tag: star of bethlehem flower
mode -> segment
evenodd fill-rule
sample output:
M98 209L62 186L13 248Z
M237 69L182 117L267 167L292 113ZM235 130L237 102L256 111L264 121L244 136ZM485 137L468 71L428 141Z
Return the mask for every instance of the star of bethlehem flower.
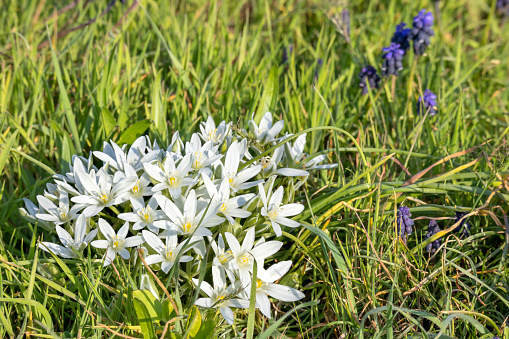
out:
M88 173L79 170L76 172L77 178L83 187L85 192L85 194L74 197L70 200L76 203L85 205L86 207L82 212L87 217L95 216L105 208L120 204L127 200L125 193L133 184L137 179L137 177L127 177L114 184L111 175L107 174L104 168L101 168L96 175L95 171Z
M72 258L77 258L93 239L97 236L98 229L93 230L88 234L86 234L87 222L85 217L82 213L76 220L74 231L74 239L63 227L57 226L55 229L62 245L47 242L43 242L41 247L44 251L51 252L60 257L69 259Z
M285 147L281 146L276 149L272 157L266 156L261 158L259 162L262 168L261 172L263 177L266 178L272 175L279 175L292 177L297 176L306 176L310 174L307 171L293 168L278 168L279 165L283 157L284 148Z
M268 296L282 301L289 302L297 301L305 297L303 293L293 288L274 283L286 274L292 265L292 261L284 261L273 265L266 270L260 269L260 272L256 281L256 303L262 314L271 319L270 302ZM250 286L244 290L245 297L249 298Z
M212 266L212 272L214 288L208 282L203 281L199 285L199 280L193 278L193 282L197 285L197 288L204 292L209 298L198 298L195 303L195 305L206 308L219 308L222 315L228 324L232 325L234 322L234 314L230 307L239 308L249 308L249 300L236 298L240 290L238 283L227 286L226 277L223 271L222 271L216 266Z
M202 201L198 201L195 190L191 190L186 198L182 209L169 199L162 195L158 195L154 196L157 202L168 218L170 220L163 220L155 221L154 226L171 231L175 231L179 234L188 235L192 235L196 237L210 236L213 233L207 228L219 225L224 222L224 218L216 216L217 211L219 207L218 204L210 204L207 208L207 203Z
M120 213L117 218L134 223L133 230L138 230L146 228L152 232L157 233L159 232L159 228L154 225L154 222L160 220L164 219L167 215L161 210L157 210L158 204L155 196L152 196L146 205L141 203L137 200L132 200L133 212L127 213Z
M52 222L56 225L62 224L78 218L78 212L82 210L86 206L79 204L75 205L70 208L70 204L68 194L64 192L59 195L58 207L50 200L44 196L40 195L36 197L40 205L47 213L39 213L35 216L39 219L47 221Z
M106 249L103 259L104 261L104 266L108 266L115 258L118 253L123 259L130 259L130 254L127 248L138 246L144 243L144 239L140 236L127 237L129 229L129 222L126 222L119 230L117 234L108 222L101 218L98 221L99 230L107 240L96 240L91 243L92 246L99 249Z
M226 250L226 245L223 238L219 233L217 242L210 237L209 238L211 247L214 253L213 263L212 264L219 267L224 270L230 281L235 282L235 276L229 265L230 260L234 258L233 254L231 250Z
M216 127L215 123L211 116L209 116L206 122L201 122L200 127L201 133L199 133L200 136L205 142L210 141L215 145L221 145L226 137L230 132L230 125L223 121Z
M132 166L137 172L143 168L143 163L150 162L156 159L158 152L152 150L146 155L147 146L146 143L146 138L142 136L137 139L131 146L126 155L125 149L127 145L121 148L114 142L110 139L110 143L104 142L103 145L103 151L94 151L93 153L95 157L103 161L104 164L108 164L116 170L119 171L124 171L126 164Z
M226 232L225 236L231 251L234 258L229 262L231 269L238 274L243 286L247 286L251 280L250 274L252 273L254 263L256 260L258 267L263 266L263 261L268 257L276 253L282 247L283 243L279 241L272 241L264 242L253 247L255 238L255 228L251 227L247 232L241 246L238 240L232 233Z
M269 201L262 184L258 184L261 201L262 199L263 206L261 210L261 215L266 217L270 222L275 233L278 237L282 235L281 226L282 225L294 228L300 226L299 222L286 218L290 216L295 216L299 214L304 210L304 206L301 204L293 203L285 205L282 204L284 190L281 185L274 193L270 195L270 199Z
M185 243L178 244L177 235L168 233L165 238L166 242L165 245L158 236L149 231L143 230L142 233L143 237L148 245L154 249L158 253L147 256L145 260L148 265L151 265L161 263L161 269L164 273L168 273L175 263L178 255L182 250L185 245ZM194 259L193 257L186 255L181 255L181 256L178 262L188 262Z
M259 143L262 145L276 141L276 137L283 128L284 126L284 120L277 121L273 126L272 121L272 112L266 112L258 125L252 120L249 121L249 129ZM254 118L254 112L253 115Z
M240 208L255 196L254 194L246 194L233 197L230 196L230 187L229 180L226 178L222 180L218 191L217 187L210 178L203 174L203 181L209 196L213 202L217 202L220 203L218 213L222 214L232 225L236 224L234 218L248 218L252 213Z
M263 180L252 182L247 181L256 176L261 170L261 166L259 165L250 166L238 172L239 165L241 160L238 142L234 141L230 146L226 154L225 158L225 162L222 168L222 179L228 179L232 192L236 192L240 190L244 190L255 186Z
M177 166L172 156L167 156L163 164L162 168L153 164L144 164L144 167L147 173L154 179L159 182L152 189L153 192L157 192L168 189L172 198L175 199L180 197L183 187L195 185L194 184L198 181L187 176L191 169L191 154L188 154L181 159Z
M186 154L191 154L191 168L194 170L211 176L212 172L210 166L222 157L222 154L218 154L218 146L214 146L213 141L208 141L202 146L200 138L196 133L191 136L191 142L186 143Z
M326 154L319 155L311 157L304 152L305 147L306 143L306 134L301 134L295 141L293 145L289 142L285 144L285 158L287 162L287 166L300 166L307 170L320 170L336 168L338 165L337 163L331 164L325 164L321 165L327 158Z
M32 202L26 198L22 198L25 204L25 208L19 208L19 212L22 217L26 220L33 224L36 224L40 226L49 231L53 230L55 227L54 223L39 219L37 216L41 211L43 207L38 207Z
M138 180L134 180L132 187L129 187L125 192L125 197L132 201L135 200L139 203L143 205L145 196L152 196L153 194L152 189L149 185L151 184L150 177L145 171L139 178L137 173L128 163L125 167L125 172L116 172L121 173L126 177L136 178Z

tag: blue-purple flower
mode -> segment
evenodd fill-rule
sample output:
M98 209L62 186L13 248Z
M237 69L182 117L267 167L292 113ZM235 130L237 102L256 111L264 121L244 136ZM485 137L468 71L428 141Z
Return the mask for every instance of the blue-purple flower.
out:
M417 111L419 115L428 113L430 116L434 116L438 113L437 106L437 101L436 103L437 96L432 92L428 89L426 89L423 95L423 96L418 98L417 107Z
M399 44L401 49L406 53L406 52L410 47L410 43L409 39L411 31L411 29L407 28L405 28L406 24L406 23L403 22L396 26L396 30L391 40L392 43Z
M411 212L410 212L408 207L407 206L403 206L398 209L397 216L397 227L398 235L402 238L404 243L408 242L407 241L407 235L411 235L414 223L414 222L411 218Z
M413 42L414 53L417 55L423 55L426 49L430 44L430 38L435 35L432 27L434 18L432 12L428 12L424 9L419 12L419 14L413 18L413 27L410 34L410 38Z
M293 52L293 46L291 43L288 47L283 49L282 64L284 64L288 62L291 57L291 56Z
M468 218L466 218L452 231L456 233L460 231L460 236L469 236L469 232L471 228L471 226L468 221ZM455 223L459 222L467 213L461 212L456 212L455 219Z
M505 16L509 16L509 0L497 0L496 5L496 9L500 12L504 14Z
M365 94L364 95L368 93L368 83L369 85L369 89L378 89L381 79L376 70L373 66L369 65L365 67L364 67L359 74L360 81L359 85L362 89L362 94Z
M399 76L399 70L403 69L402 61L403 57L405 54L405 50L401 49L399 44L391 43L389 47L382 48L384 53L382 57L383 57L384 61L382 65L382 76L392 75Z
M428 231L424 239L428 239L439 232L440 230L439 226L435 220L430 220L428 227ZM432 252L432 253L437 251L441 245L441 238L438 238L432 242L427 245L426 244L425 250L428 252Z

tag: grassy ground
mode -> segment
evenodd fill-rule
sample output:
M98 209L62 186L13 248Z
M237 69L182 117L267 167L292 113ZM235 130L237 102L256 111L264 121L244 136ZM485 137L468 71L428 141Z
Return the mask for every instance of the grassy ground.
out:
M507 253L509 238L506 234L509 191L506 183L509 163L506 135L509 130L509 61L509 33L491 0L438 1L439 14L431 1L188 1L172 2L144 0L141 6L103 1L74 1L78 5L65 7L70 1L18 1L5 2L0 13L0 174L2 186L0 206L0 336L27 332L89 337L111 336L101 325L134 337L138 321L123 280L93 264L76 266L68 259L63 266L36 250L36 240L45 234L21 219L17 209L23 206L22 198L35 199L55 172L64 172L73 153L88 156L90 150L101 150L103 141L132 142L131 125L147 118L146 132L165 146L176 129L188 137L209 114L217 121L229 119L245 127L252 112L269 110L286 121L285 131L290 133L321 126L334 126L351 134L319 128L308 135L308 154L328 149L341 165L339 171L324 171L297 194L311 202L299 220L322 228L333 241L327 242L306 230L286 237L282 258L295 262L286 282L306 292L306 300L320 302L290 315L273 335L304 338L421 337L490 338L503 332L509 308ZM421 8L435 9L435 35L425 57L406 56L400 77L385 79L380 90L363 97L358 87L358 71L368 63L381 68L381 48L388 45L395 26L401 21L410 22ZM394 211L402 204L410 207L416 226L406 246L395 236ZM422 249L429 218L437 219L442 230L449 229L438 254L432 257ZM415 113L416 99L427 87L438 95L438 117L423 119ZM471 236L461 238L451 231L456 210L470 213ZM227 337L240 335L247 322L240 318L235 327L216 328ZM410 185L404 183L411 177L443 158L447 158ZM350 10L351 30L349 34L341 27L342 9ZM254 332L261 333L273 322L257 316ZM280 304L278 317L297 305ZM338 253L346 258L347 267L338 267ZM483 144L473 151L452 155Z

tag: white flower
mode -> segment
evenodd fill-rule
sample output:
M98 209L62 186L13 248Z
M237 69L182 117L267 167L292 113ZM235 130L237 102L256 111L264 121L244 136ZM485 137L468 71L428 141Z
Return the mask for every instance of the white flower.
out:
M25 205L26 209L24 208L19 208L19 212L20 214L23 218L31 223L40 225L40 226L49 231L53 229L54 228L54 224L43 220L40 220L36 215L40 212L42 208L38 207L32 202L28 199L27 198L23 198Z
M158 254L150 255L145 259L148 265L156 264L161 262L161 268L164 273L167 273L172 267L177 259L177 256L181 251L185 244L185 243L178 244L177 234L166 234L166 244L164 244L158 236L149 231L143 230L142 233L145 240ZM179 262L190 262L193 258L187 255L181 255Z
M83 185L86 194L74 197L70 200L76 203L83 204L87 206L82 213L87 217L91 217L96 215L106 207L117 205L127 200L125 193L133 184L138 177L129 177L121 180L114 185L111 176L107 174L103 167L101 168L96 175L94 171L90 173L83 172L79 170L76 172L78 181Z
M222 170L222 177L223 179L227 178L229 182L231 188L235 193L239 190L244 190L257 185L261 181L251 182L246 182L255 176L259 173L261 169L261 165L256 165L248 167L237 173L240 162L240 152L238 142L234 141L230 146L226 154L224 167L223 165Z
M241 195L231 198L230 195L230 186L228 178L223 179L218 190L210 178L203 174L203 179L205 186L212 201L221 203L218 212L226 217L229 222L233 225L235 224L234 218L246 218L252 214L249 212L240 208L256 195L250 194Z
M331 164L319 165L328 158L325 154L312 157L304 153L304 150L306 142L306 134L303 134L297 137L293 146L289 142L285 144L285 148L286 154L285 158L288 166L293 166L295 165L300 166L307 170L315 170L330 169L334 168L338 166L338 164Z
M298 222L287 218L289 216L294 216L300 214L304 210L304 206L301 204L293 203L282 206L282 202L284 190L281 185L272 195L269 202L268 200L263 185L259 184L258 186L261 199L264 205L261 210L261 215L266 217L270 220L275 233L278 237L282 235L280 224L290 227L297 227L301 225Z
M155 226L163 229L176 231L180 234L187 235L192 235L196 237L208 236L213 234L207 228L218 225L224 222L224 218L220 218L215 215L219 206L216 204L212 204L208 207L204 204L198 204L195 191L191 190L184 202L183 211L169 199L162 195L158 195L154 196L161 208L171 221L163 220L154 222Z
M59 205L58 207L50 200L44 196L39 195L37 198L39 204L48 214L41 213L37 213L36 217L43 220L55 223L55 225L59 225L70 221L78 218L77 213L82 210L86 206L82 205L75 205L70 209L68 194L62 191L59 197Z
M139 178L137 173L130 165L126 165L125 170L125 176L130 177L137 178L132 187L125 191L125 196L130 200L136 200L143 205L144 201L144 197L153 195L152 188L148 186L151 182L148 174L144 172ZM116 173L121 173L120 171Z
M284 152L284 148L280 146L280 147L276 148L272 157L266 156L261 158L259 162L262 168L261 173L265 178L271 175L294 176L306 176L310 173L304 170L289 168L278 168L278 166L281 161Z
M255 236L255 228L253 227L247 231L241 247L237 239L233 234L226 232L225 236L234 258L230 263L232 269L236 270L243 285L243 286L247 286L251 280L250 273L252 273L254 261L256 260L258 267L262 267L265 259L278 251L284 243L277 241L272 241L264 242L253 247Z
M202 172L210 176L212 172L209 166L221 158L222 154L218 154L218 146L214 146L213 141L208 141L202 146L199 136L196 133L191 136L191 142L186 143L186 154L191 154L192 158L191 165L192 169L196 171Z
M300 300L305 296L302 292L290 287L273 283L287 273L293 263L290 261L284 261L273 265L266 270L261 269L256 284L256 302L262 314L271 319L271 317L269 296L282 301L289 302ZM245 293L251 290L246 288Z
M87 223L84 215L82 214L77 219L74 231L74 240L66 230L59 226L56 226L56 231L63 246L57 244L46 242L42 242L42 249L48 252L53 252L54 254L63 258L76 258L78 257L77 253L80 254L96 236L98 231L97 229L93 230L87 235L86 234Z
M191 155L187 154L179 163L177 167L172 156L167 156L163 164L163 169L153 164L144 164L144 167L147 173L153 178L159 182L152 188L152 192L156 192L168 189L173 199L175 199L181 196L182 187L194 185L197 181L194 179L186 177L191 169Z
M154 282L152 277L147 273L143 273L145 274L141 274L140 285L140 290L147 290L152 293L152 295L159 300L160 300L159 292L157 288L157 286Z
M106 239L107 240L96 240L91 243L92 246L101 249L107 249L107 250L104 256L104 266L110 265L118 253L123 259L130 259L130 254L127 248L130 247L134 247L144 243L143 237L139 236L134 236L127 238L126 237L129 230L129 222L126 222L116 234L113 229L106 221L101 218L98 221L99 229Z
M216 145L222 144L225 138L230 131L230 124L226 124L224 120L216 127L215 123L211 116L209 116L206 122L201 122L200 127L201 132L200 134L201 138L205 141L210 141Z
M234 298L239 292L238 284L227 286L225 274L216 266L212 266L212 272L214 288L206 281L202 281L198 288L206 294L209 298L200 298L196 300L195 305L206 308L218 308L228 324L232 325L234 322L234 317L233 312L229 307L242 308L249 308L249 300ZM193 279L193 281L197 286L199 282L198 279Z
M275 138L279 132L283 129L285 121L281 120L272 125L272 115L270 112L266 112L262 118L260 122L259 126L252 120L249 121L249 129L254 135L256 139L261 145L265 145L267 143L272 142L276 140Z
M221 267L226 273L231 282L235 282L235 278L234 274L230 268L229 263L234 257L232 251L230 250L227 251L226 248L225 243L221 234L219 234L217 244L211 237L209 238L211 246L215 255L213 259L213 265L216 266Z
M103 144L103 152L97 151L93 152L94 156L104 162L104 164L108 164L118 171L124 171L125 165L128 164L132 166L136 171L143 169L143 163L151 162L157 158L158 152L156 151L151 151L147 154L145 154L147 149L145 137L140 137L132 144L126 156L124 149L127 145L121 148L114 142L110 140L111 145L105 141Z
M158 205L157 201L153 195L146 205L141 204L136 200L131 200L133 207L133 212L127 213L120 213L117 218L134 223L133 230L138 230L142 229L146 227L151 231L155 233L159 233L159 227L154 226L154 222L165 218L165 214L162 210L157 210Z

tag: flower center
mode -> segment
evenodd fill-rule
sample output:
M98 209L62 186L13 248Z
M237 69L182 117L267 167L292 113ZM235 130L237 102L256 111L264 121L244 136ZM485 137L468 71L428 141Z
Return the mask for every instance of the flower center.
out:
M176 185L177 181L177 179L173 176L172 175L169 179L170 186L172 186Z
M261 288L263 283L263 281L259 279L257 279L256 287L259 288Z
M150 206L146 206L148 207L141 209L142 210L138 211L138 215L142 218L143 221L143 218L145 222L148 222L151 218L151 210Z
M264 169L270 165L270 160L272 159L268 156L264 157L262 157L260 161L260 164L262 167Z
M202 162L202 160L204 156L202 152L196 151L193 156L194 160L192 166L195 169L199 169L203 167Z
M139 183L139 179L138 181L134 187L132 188L132 192L134 193L138 193L139 191L139 185L138 187Z
M239 259L240 263L239 261L240 266L245 266L250 264L250 261L249 254L245 253L247 254L242 255Z
M119 240L116 240L115 242L114 240L113 247L114 248L116 249L119 245Z
M216 129L209 131L209 138L211 141L216 142L218 140L217 135L217 129Z
M225 212L228 207L228 202L223 202L225 203L222 203L220 210L221 212Z
M230 260L232 256L232 254L231 250L228 251L222 254L218 257L220 263L223 264L224 264Z
M103 202L104 203L106 204L108 201L108 196L106 194L102 194L100 197L100 198Z
M173 252L171 250L167 250L166 253L166 258L169 260L171 260L173 256Z
M186 233L190 233L192 226L190 222L188 222L182 226L182 228L185 234Z
M278 214L282 212L282 208L278 207L280 206L278 205L274 207L268 212L268 215L270 219L274 219Z

